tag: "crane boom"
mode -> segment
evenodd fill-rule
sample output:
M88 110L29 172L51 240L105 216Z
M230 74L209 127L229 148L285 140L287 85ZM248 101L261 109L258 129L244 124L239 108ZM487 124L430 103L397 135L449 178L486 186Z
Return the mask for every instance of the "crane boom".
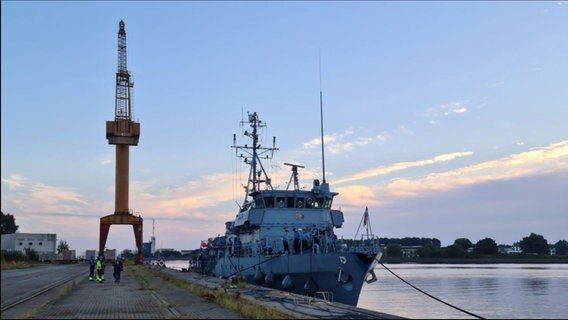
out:
M115 120L125 120L132 121L132 109L131 94L130 89L134 86L130 79L130 75L127 66L126 36L125 25L122 19L119 24L118 39L118 69L116 75L116 95L115 116Z

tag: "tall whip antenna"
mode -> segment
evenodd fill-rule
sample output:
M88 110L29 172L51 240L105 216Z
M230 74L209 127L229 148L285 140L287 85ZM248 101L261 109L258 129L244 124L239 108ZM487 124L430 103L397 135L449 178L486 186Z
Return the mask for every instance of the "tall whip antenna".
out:
M324 146L324 141L323 120L323 112L322 91L322 86L321 65L321 51L318 51L319 55L319 69L320 91L320 108L321 130L321 138L322 160L322 167L323 179L323 183L326 183L325 172L325 167Z

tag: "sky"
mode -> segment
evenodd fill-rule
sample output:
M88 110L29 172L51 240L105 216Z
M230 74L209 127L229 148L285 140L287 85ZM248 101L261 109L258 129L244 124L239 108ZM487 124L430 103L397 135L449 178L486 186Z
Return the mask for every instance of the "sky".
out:
M144 243L154 234L159 248L196 249L201 241L224 233L225 222L235 218L249 167L235 157L232 134L237 134L237 144L245 144L240 121L253 111L267 124L260 143L269 146L274 135L278 152L265 164L275 187L286 188L291 171L283 162L301 163L300 185L310 190L313 179L322 179L320 127L320 87L323 99L326 180L338 194L333 205L344 212L345 224L335 232L342 237L353 237L368 206L372 230L379 237L428 237L440 239L444 247L463 237L475 242L488 237L500 244L512 244L535 232L552 243L568 238L568 1L319 2L236 2L1 1L1 211L13 215L21 233L55 233L79 253L98 248L99 218L114 213L115 147L105 139L105 121L113 121L118 23L124 19L127 36L127 63L133 79L133 118L142 125L139 145L130 148L130 209L144 218ZM112 225L106 248L136 249L131 225Z

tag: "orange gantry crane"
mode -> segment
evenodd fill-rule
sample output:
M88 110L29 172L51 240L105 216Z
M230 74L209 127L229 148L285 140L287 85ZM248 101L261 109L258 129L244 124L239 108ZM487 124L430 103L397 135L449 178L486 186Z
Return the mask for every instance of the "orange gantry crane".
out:
M108 143L116 146L116 165L115 188L115 213L100 218L99 254L103 255L109 231L111 225L116 224L133 226L137 249L136 264L143 264L142 238L143 232L143 220L141 216L134 215L129 209L129 147L138 145L140 133L140 123L136 122L132 120L132 112L131 89L133 86L127 66L125 23L121 20L119 23L118 40L118 68L116 76L115 120L106 122L106 136Z

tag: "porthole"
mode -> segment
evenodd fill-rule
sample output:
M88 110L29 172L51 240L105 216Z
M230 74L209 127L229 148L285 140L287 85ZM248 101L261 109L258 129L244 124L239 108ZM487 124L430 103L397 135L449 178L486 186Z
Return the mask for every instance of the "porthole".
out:
M31 242L29 242L28 245L31 246L34 244Z

